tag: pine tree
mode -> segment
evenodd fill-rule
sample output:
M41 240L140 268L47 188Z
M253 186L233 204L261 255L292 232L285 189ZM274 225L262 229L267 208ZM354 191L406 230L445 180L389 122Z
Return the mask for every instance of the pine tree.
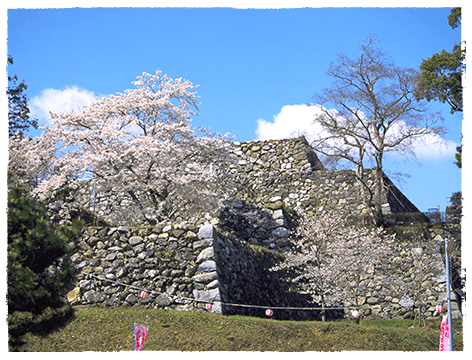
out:
M44 208L41 203L24 197L24 185L18 184L10 187L8 195L8 213L7 284L8 288L7 293L9 314L15 311L27 311L37 315L47 308L57 308L63 305L63 297L70 288L73 278L73 271L67 259L67 240L75 235L79 228L80 224L76 223L72 226L51 225L45 215Z
M28 99L25 93L28 88L23 79L19 84L17 75L12 76L8 76L8 88L6 92L8 98L9 120L9 136L11 137L18 132L24 134L31 126L36 129L38 128L38 119L34 119L30 118L30 112L28 104ZM13 58L8 55L8 65L13 65Z

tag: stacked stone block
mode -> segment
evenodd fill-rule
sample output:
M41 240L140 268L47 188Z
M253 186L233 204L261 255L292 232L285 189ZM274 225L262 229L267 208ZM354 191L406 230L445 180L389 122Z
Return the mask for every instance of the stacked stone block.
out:
M138 228L85 228L81 235L69 244L73 254L71 258L76 265L77 286L69 295L70 304L106 306L134 306L183 310L204 309L211 303L211 311L226 314L261 315L261 307L318 307L308 294L300 294L284 280L268 269L283 259L283 253L242 240L230 232L218 232L212 224L206 224L199 228L178 224L164 227ZM392 275L403 280L397 287L384 286L381 278L373 271L364 276L362 284L367 289L359 302L361 313L368 318L383 318L414 317L419 308L424 318L436 316L435 306L446 301L446 278L443 258L440 251L441 238L421 243L399 243L392 255ZM292 310L277 312L277 318L306 319L318 319L319 311L310 312ZM453 295L453 318L460 318L460 299ZM144 291L149 295L143 298L139 295Z
M162 227L136 228L121 227L111 228L100 228L92 227L84 228L81 234L68 244L72 253L71 260L75 263L77 286L70 294L69 301L73 304L108 306L130 306L159 307L183 310L190 310L196 307L202 308L206 301L213 302L219 299L217 274L213 257L213 237L216 233L212 225L199 228L181 224ZM147 297L140 297L141 292L146 291Z
M362 184L353 170L326 170L303 136L298 138L279 140L272 140L255 142L235 143L233 151L238 158L242 170L239 174L240 183L248 185L241 188L236 197L253 203L258 206L273 209L279 209L283 206L298 211L310 212L321 211L327 208L335 209L340 208L354 215L361 215L366 213L366 207L362 198ZM383 214L398 213L415 213L419 211L386 176L383 177L382 206ZM366 169L364 182L369 186L373 187L374 170Z

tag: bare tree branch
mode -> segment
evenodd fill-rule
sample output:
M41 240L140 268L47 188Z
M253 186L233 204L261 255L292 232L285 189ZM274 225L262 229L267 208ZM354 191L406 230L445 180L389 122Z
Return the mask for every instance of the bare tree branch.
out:
M391 152L403 155L414 155L414 140L431 135L442 135L445 129L437 124L444 119L437 113L431 113L425 101L418 101L415 96L418 74L417 70L397 67L389 56L380 48L376 47L377 42L375 37L369 37L365 44L361 46L361 53L358 59L352 59L343 54L339 55L337 64L332 64L327 74L333 78L333 85L313 97L314 105L320 106L321 113L315 117L314 122L319 124L328 135L313 142L312 147L335 162L344 159L356 166L359 179L363 181L364 162L370 160L375 164L376 176L374 187L374 196L369 196L370 205L373 209L377 224L382 224L381 184L383 169L383 158L386 153Z

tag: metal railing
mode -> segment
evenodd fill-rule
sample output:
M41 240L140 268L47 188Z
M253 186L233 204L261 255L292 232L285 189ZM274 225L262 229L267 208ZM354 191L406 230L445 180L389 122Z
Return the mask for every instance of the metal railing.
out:
M429 211L423 213L425 216L429 218L429 219L432 223L436 223L445 222L446 220L446 215L444 211L440 212L438 208L431 208L427 210Z

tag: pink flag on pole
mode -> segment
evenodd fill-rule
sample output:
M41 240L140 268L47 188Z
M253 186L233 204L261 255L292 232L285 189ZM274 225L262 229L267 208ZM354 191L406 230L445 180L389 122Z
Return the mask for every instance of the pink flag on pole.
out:
M149 327L135 325L134 328L134 338L135 342L134 347L135 345L135 351L142 351L143 345L147 334L148 328Z
M449 342L449 335L450 337L449 330L449 326L448 319L447 315L444 315L443 318L441 325L440 332L440 340L439 351L450 351Z

